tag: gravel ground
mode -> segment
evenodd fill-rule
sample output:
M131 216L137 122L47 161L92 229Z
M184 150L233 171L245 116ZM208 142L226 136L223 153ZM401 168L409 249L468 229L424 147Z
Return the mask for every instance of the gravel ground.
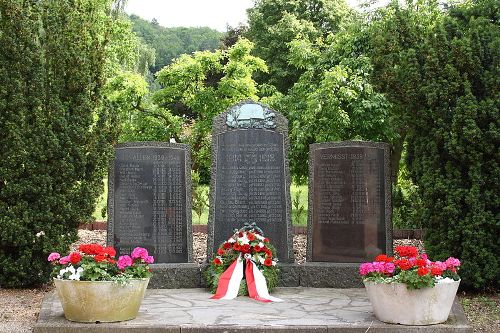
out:
M0 333L20 333L31 332L37 317L42 299L47 292L53 290L53 286L46 286L36 289L0 289ZM469 294L461 292L459 296L469 321L473 327L475 333L493 333L500 332L500 298L497 293L483 294ZM105 245L106 237L106 230L91 231L85 230L79 230L79 241L72 245L73 250L81 243L97 243ZM193 233L193 247L195 260L199 263L204 263L206 256L206 248L207 236L203 233ZM306 235L295 235L293 241L294 251L296 262L300 264L305 261L306 251ZM394 240L394 246L405 245L412 245L418 247L420 251L424 253L423 242L419 240L407 239Z

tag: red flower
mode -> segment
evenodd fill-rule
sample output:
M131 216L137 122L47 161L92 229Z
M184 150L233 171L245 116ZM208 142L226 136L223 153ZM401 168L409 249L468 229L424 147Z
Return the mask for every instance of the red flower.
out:
M416 265L419 267L425 267L426 265L426 260L422 259L417 259L416 261Z
M221 265L222 263L222 262L219 258L215 258L213 261L214 264L217 265Z
M266 258L264 262L264 265L269 267L270 265L271 267L273 262L271 258Z
M241 251L241 245L239 243L235 243L233 246L233 249L236 251Z
M419 276L423 276L429 274L430 270L428 268L424 267L419 267L417 272Z
M443 270L437 267L433 266L432 268L431 266L431 274L434 276L438 276L442 275L443 271Z
M76 252L72 252L69 256L70 261L72 264L76 264L80 262L81 258L81 257L80 253Z
M249 233L248 232L247 237L249 240L250 241L256 240L255 239L255 235L253 233Z
M96 255L94 258L96 262L101 262L107 259L106 258L104 255Z
M408 257L413 258L418 256L418 250L416 247L410 246L397 246L395 250L401 257Z
M241 248L241 252L246 253L248 253L250 250L250 245L248 244L244 244Z
M220 255L224 255L225 252L224 249L220 248L217 250L217 254Z
M383 254L379 255L375 258L375 261L380 262L392 262L394 261L394 257L387 257L387 255Z
M230 249L232 247L231 243L227 242L226 241L223 245L224 249Z
M239 232L238 237L241 237L239 238L243 237L243 232Z
M400 260L396 260L395 264L402 270L407 270L412 268L413 266L407 259L404 259Z
M269 243L269 239L268 238L264 238L263 242L265 243Z
M114 258L116 255L116 250L111 246L109 246L103 249L104 254L107 254L109 257Z
M258 245L256 245L253 247L255 252L260 252L261 251L261 247Z
M273 254L271 250L267 248L263 251L265 252L267 256L272 257Z

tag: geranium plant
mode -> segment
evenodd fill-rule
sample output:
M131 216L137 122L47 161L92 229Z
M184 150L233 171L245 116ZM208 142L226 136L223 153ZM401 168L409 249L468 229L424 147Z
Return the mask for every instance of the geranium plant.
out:
M74 251L63 257L58 253L54 252L48 256L48 260L54 267L51 275L57 279L87 281L125 281L129 279L147 278L151 276L151 271L148 265L154 262L154 258L148 254L147 250L137 246L130 255L123 255L116 259L116 251L112 246L104 247L98 244L83 244L78 247L78 251Z
M270 291L276 286L278 277L278 268L275 266L278 260L275 256L275 249L271 244L268 238L265 237L261 229L254 224L250 225L246 224L243 228L234 231L234 234L226 241L221 244L218 249L205 274L208 287L213 294L217 289L219 281L222 274L239 258L243 259L243 264L248 265L247 260L251 260L262 274L265 278L268 290ZM240 286L239 295L248 295L246 281L244 279Z
M412 246L399 246L395 248L396 257L389 257L383 254L376 257L374 262L368 262L360 265L359 272L365 281L372 281L378 283L403 283L407 285L408 289L417 289L429 287L433 287L436 283L441 283L453 280L458 281L460 278L458 274L460 263L458 259L451 257L444 262L438 261L432 262L425 253L419 254L418 249Z

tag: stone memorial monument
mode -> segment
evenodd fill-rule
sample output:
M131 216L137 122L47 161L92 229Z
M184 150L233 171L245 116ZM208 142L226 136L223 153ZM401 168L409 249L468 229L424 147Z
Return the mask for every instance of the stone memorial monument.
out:
M212 133L212 172L210 192L210 208L209 212L207 254L209 259L219 245L233 234L234 229L240 228L246 223L256 223L277 248L277 254L280 261L287 262L293 261L291 218L290 180L288 162L288 123L285 117L261 104L250 101L246 101L236 105L214 118Z
M114 246L118 253L130 253L134 247L139 246L146 248L150 254L155 257L155 263L185 263L193 261L192 254L191 186L190 148L184 144L152 142L132 142L117 145L115 149L115 159L110 163L108 191L108 226L107 243Z
M390 168L389 164L390 150L388 144L356 141L311 144L309 155L309 191L307 261L312 262L358 263L373 260L379 253L392 253L391 191Z

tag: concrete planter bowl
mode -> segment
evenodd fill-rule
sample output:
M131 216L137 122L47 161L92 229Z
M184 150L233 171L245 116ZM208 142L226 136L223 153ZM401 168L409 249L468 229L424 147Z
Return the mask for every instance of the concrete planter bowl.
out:
M59 299L62 305L66 319L77 322L113 322L124 321L134 319L137 315L150 278L146 279L131 279L127 283L123 284L111 281L79 281L54 279Z
M398 283L394 283L388 284L365 281L364 283L376 318L383 322L396 324L411 325L429 325L442 323L447 320L451 310L460 281L455 281L442 283L438 283L432 288L426 288L414 290L408 290L406 284Z

